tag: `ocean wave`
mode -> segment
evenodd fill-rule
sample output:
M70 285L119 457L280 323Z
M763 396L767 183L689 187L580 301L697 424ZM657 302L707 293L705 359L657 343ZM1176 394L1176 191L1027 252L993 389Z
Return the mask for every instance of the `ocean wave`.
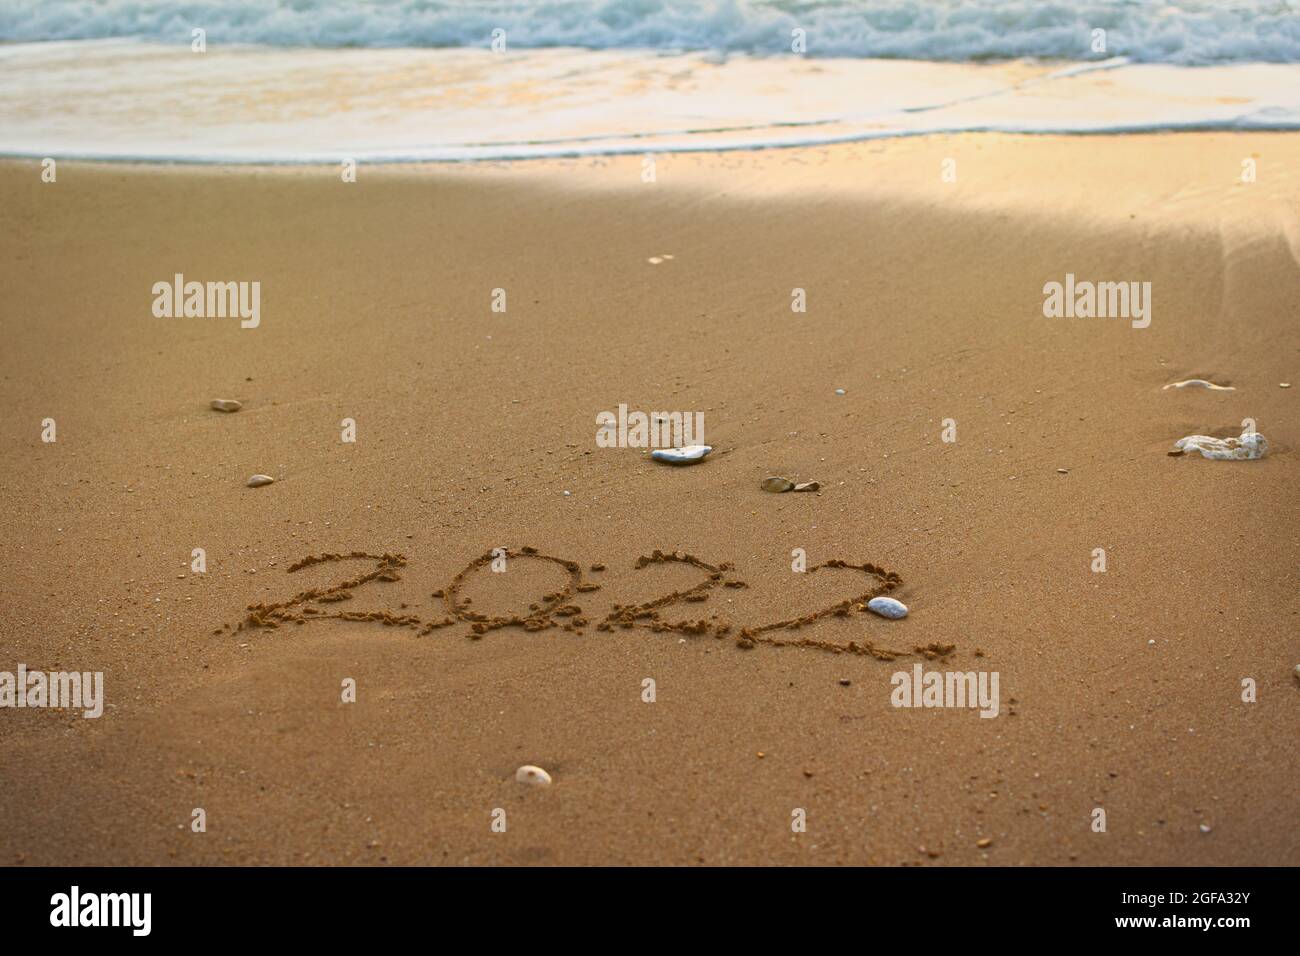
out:
M1132 63L1120 57L1094 63L960 63L836 58L813 66L796 57L731 56L722 64L710 53L673 54L572 49L520 51L502 58L482 49L287 49L257 45L218 47L201 56L174 45L115 39L0 45L0 155L183 162L288 163L462 161L778 148L927 134L978 131L1091 134L1167 130L1300 130L1300 66L1289 64L1226 64L1196 67Z
M1122 56L1133 62L1197 65L1243 62L1300 63L1300 8L1294 0L1191 0L1176 4L1153 0L1079 0L1072 2L1013 0L594 0L505 0L473 3L436 0L188 0L9 0L0 6L0 42L129 38L189 44L193 27L206 30L208 44L254 44L318 47L484 47L499 29L510 47L710 51L761 55L791 52L792 31L804 30L807 56L963 61L1027 58L1086 60ZM1094 51L1095 30L1105 30L1105 52Z

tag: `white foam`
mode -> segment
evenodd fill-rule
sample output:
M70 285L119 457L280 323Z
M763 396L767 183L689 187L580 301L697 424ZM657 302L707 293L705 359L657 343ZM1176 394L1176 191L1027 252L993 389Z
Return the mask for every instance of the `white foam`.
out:
M448 161L748 149L822 144L943 132L982 131L1082 133L1212 129L1300 129L1300 66L1261 63L1192 68L1111 60L1072 67L1022 62L977 65L887 60L820 60L815 65L798 57L729 57L724 63L699 53L670 55L569 49L518 51L499 56L484 50L416 49L333 50L211 46L204 55L176 46L120 40L0 46L0 155L179 162L300 163Z
M1093 29L1105 29L1108 53L1143 62L1194 64L1234 62L1294 62L1300 59L1300 10L1285 0L1182 0L1176 5L1163 0L1072 0L1068 3L1046 3L1041 0L655 0L496 0L492 2L395 0L191 0L180 6L173 0L8 0L0 6L0 41L14 42L132 37L188 45L191 27L204 27L212 44L248 43L324 47L486 47L494 29L503 29L511 49L535 49L562 46L604 49L704 50L765 55L791 51L791 30L805 30L808 56L962 61L1028 57L1092 60Z

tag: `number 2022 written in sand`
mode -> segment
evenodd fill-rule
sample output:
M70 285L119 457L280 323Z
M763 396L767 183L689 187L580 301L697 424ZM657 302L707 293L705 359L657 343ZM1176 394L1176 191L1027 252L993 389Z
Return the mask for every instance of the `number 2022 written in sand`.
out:
M595 623L578 603L582 595L602 590L600 584L587 580L579 563L542 553L529 546L515 550L499 548L475 558L443 588L431 594L442 601L444 615L429 621L401 606L400 611L338 609L336 605L354 600L357 590L374 583L399 581L408 559L402 554L330 553L305 557L287 568L288 574L323 563L360 559L374 561L373 569L338 583L305 590L283 601L248 605L246 617L233 630L271 629L323 620L370 622L413 630L420 636L461 623L469 626L469 638L479 640L492 631L513 627L532 632L558 628L580 635L590 626L601 632L640 629L694 636L733 637L738 648L753 648L757 643L863 655L888 661L913 652L880 647L868 639L840 644L797 633L829 617L844 617L866 610L867 602L900 586L900 575L868 563L854 564L834 559L808 568L805 574L833 568L863 574L871 583L870 589L803 616L740 628L717 618L669 621L663 615L669 609L706 601L715 587L743 590L749 585L733 576L734 566L727 562L713 565L689 553L655 551L636 560L635 569L672 564L691 566L703 574L699 583L633 604L617 604ZM516 559L549 563L567 573L565 586L541 597L522 614L494 615L478 612L460 592L469 577L487 567L503 568ZM956 646L933 643L913 650L928 659L948 657ZM605 572L605 564L591 564L591 573Z

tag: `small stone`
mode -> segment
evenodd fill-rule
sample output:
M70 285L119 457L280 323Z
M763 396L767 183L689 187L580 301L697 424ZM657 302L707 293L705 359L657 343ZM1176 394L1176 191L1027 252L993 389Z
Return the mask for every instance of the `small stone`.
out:
M248 479L246 483L248 487L259 487L271 484L275 479L271 476L260 474L255 474Z
M1148 646L1154 646L1156 643L1155 639L1149 639L1148 642Z
M1059 468L1055 470L1059 474L1068 474L1070 470L1063 468Z
M211 408L218 411L229 413L238 412L242 407L242 403L236 400L222 399L213 399L210 404Z
M1291 387L1291 383L1282 382L1284 383L1279 383L1280 388L1286 389Z
M820 486L819 482L814 481L796 484L795 484L792 490L798 492L815 492L820 490Z
M887 597L876 597L867 602L867 608L874 613L892 619L900 619L906 617L908 613L908 609L906 605L895 599Z
M991 838L986 837L978 840L976 846L981 849L990 847L993 842Z
M650 455L654 460L676 465L686 465L700 461L713 450L711 446L705 445L691 445L678 448L656 449Z
M564 490L562 494L566 497L570 497L571 496L571 492L567 490Z
M851 680L846 678L842 678L838 681L841 686L851 686Z
M532 765L525 765L518 768L515 775L517 782L535 786L548 786L553 782L550 774L542 768Z
M1206 834L1210 833L1212 828L1208 825L1203 823L1199 825L1199 829L1202 834Z
M790 491L795 488L795 483L783 477L775 476L764 478L759 487L766 492L781 493Z
M846 390L842 388L835 389L835 394L841 396L846 395Z

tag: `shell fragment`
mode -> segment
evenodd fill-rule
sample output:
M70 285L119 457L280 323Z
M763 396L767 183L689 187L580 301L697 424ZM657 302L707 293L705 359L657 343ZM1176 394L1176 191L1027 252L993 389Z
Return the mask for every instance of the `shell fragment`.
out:
M249 478L246 484L249 487L259 487L271 484L276 480L271 476L260 474L255 474Z
M793 491L798 492L816 492L820 490L820 483L816 481L796 483L786 478L778 476L771 476L761 481L760 488L765 491L775 493L781 493Z
M1251 460L1263 458L1268 452L1268 442L1261 433L1247 430L1242 432L1241 437L1224 439L1201 435L1188 436L1178 440L1175 444L1176 451L1170 454L1179 454L1197 450L1204 458L1218 460Z
M516 782L536 786L548 786L553 782L550 774L542 768L532 765L525 765L518 768L515 775Z
M678 448L655 449L650 456L655 460L677 465L691 464L700 461L712 451L712 447L707 445L692 445Z
M215 410L228 413L238 412L242 407L242 403L236 400L222 399L215 399L210 402L210 407Z
M1191 379L1165 385L1162 390L1167 390L1171 388L1182 389L1188 387L1198 387L1216 391L1232 391L1236 388L1232 386L1222 386L1203 379Z

